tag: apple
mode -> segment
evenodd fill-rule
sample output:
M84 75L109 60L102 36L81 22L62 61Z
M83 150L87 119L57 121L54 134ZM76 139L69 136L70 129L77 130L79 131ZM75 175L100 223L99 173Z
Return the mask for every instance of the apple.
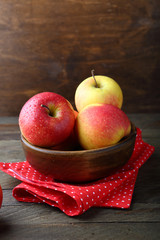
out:
M58 94L51 92L43 92L38 94L37 94L32 97L25 103L20 112L19 117L19 125L21 133L26 139L29 142L34 145L42 147L50 147L54 145L58 145L59 144L69 137L73 129L75 122L75 117L74 110L71 104L65 98Z
M92 104L87 106L78 114L75 125L76 131L80 145L85 149L95 149L109 146L114 144L120 141L121 139L129 134L131 130L131 124L129 119L125 113L120 109L119 108L109 104Z
M117 82L111 78L110 78L106 76L102 76L100 75L94 76L93 71L95 70L92 70L92 77L90 77L81 82L77 88L75 94L75 105L79 113L85 106L96 103L111 104L119 108L123 107L122 106L123 100L123 94L121 89Z
M77 138L75 133L75 129L74 127L70 135L66 140L61 143L55 146L53 146L49 149L55 150L64 151L74 150L78 147L78 143ZM78 113L78 112L74 110L75 118L76 120Z
M1 208L3 196L1 185L0 186L0 208Z
M75 149L77 145L77 141L75 141L75 135L74 130L73 130L68 138L66 139L61 143L55 146L50 147L50 149L54 150L63 151L68 151L75 150Z

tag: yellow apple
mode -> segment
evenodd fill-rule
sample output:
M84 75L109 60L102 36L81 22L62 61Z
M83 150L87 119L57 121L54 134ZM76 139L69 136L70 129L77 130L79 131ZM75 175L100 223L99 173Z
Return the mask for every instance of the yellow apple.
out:
M120 141L123 137L128 135L130 133L131 129L131 124L129 119L125 113L120 109L112 105L108 104L92 104L87 106L78 114L75 125L76 133L77 134L80 145L85 149L95 149L109 146L114 144Z
M123 100L123 94L121 89L118 83L114 80L113 79L106 76L97 75L93 76L93 69L92 71L92 76L86 79L80 83L76 90L75 95L75 104L78 111L79 112L85 107L88 105L98 103L111 104L119 108L123 107L122 106Z

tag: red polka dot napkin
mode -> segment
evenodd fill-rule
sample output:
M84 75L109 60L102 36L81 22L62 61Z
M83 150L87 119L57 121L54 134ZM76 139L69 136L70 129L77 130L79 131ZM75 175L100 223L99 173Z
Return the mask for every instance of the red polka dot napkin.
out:
M65 183L60 183L55 181L49 177L44 176L46 175L41 174L32 168L27 161L21 162L10 163L0 162L0 169L10 175L22 181L22 183L17 186L13 189L13 197L19 201L30 202L43 203L43 202L60 209L66 214L70 216L80 215L81 214L90 208L94 206L99 207L105 207L128 208L130 207L132 197L135 183L139 168L144 164L154 151L154 147L146 143L142 140L141 131L138 127L135 145L133 153L129 161L120 169L112 175L94 182L83 184L79 184L73 185Z

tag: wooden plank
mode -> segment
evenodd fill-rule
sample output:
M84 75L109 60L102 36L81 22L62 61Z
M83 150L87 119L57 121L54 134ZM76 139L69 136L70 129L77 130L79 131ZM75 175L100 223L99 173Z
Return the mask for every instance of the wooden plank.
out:
M14 187L20 183L20 181L3 172L0 170L0 183L3 189L4 191L4 189L8 189L12 190Z
M0 211L1 217L5 219L8 223L12 222L15 224L19 224L23 222L23 224L28 224L28 219L30 219L30 224L45 224L47 219L47 224L66 223L79 223L83 222L94 223L109 223L116 222L114 223L123 222L127 223L132 222L147 222L145 223L154 222L160 222L160 204L150 203L136 203L132 205L130 209L126 209L124 210L120 209L102 208L97 208L93 207L81 215L77 216L71 218L62 212L57 208L45 204L31 203L25 203L21 202L18 204L16 204L16 200L12 201L7 204L3 205Z
M0 126L1 124L10 125L8 124L13 125L17 125L18 123L18 117L11 116L9 117L3 117L5 116L2 117L1 115L0 120Z
M22 146L20 140L1 140L0 143L0 161L3 162L3 161L6 162L12 162L16 160L16 161L20 161L25 160L23 151Z
M141 113L137 114L127 114L130 119L136 126L146 130L149 129L149 130L156 129L160 129L160 113L150 114L144 114Z
M156 240L160 238L159 223L102 223L98 224L94 223L88 224L84 223L78 224L39 224L41 225L33 224L29 224L9 225L1 224L2 230L0 235L3 240L10 239L14 240L21 239L36 239L43 240L47 238L49 240L53 239L57 240L64 239L68 240L73 239L82 240L91 239L95 240L104 239L110 239L115 240L119 239L122 240L126 240L130 239L132 240L139 239L152 240Z
M0 140L8 140L12 139L19 140L20 139L20 135L19 131L17 132L4 132L6 133L0 132Z
M160 109L160 102L158 85L160 69L159 65L160 57L159 35L160 23L159 19L160 13L159 0L145 1L147 0L139 0L124 2L120 0L113 1L97 0L94 1L90 0L83 1L69 0L55 1L48 0L44 1L31 0L33 1L4 0L0 0L0 66L0 85L4 86L0 88L0 107L1 111L0 115L7 116L18 115L21 108L28 99L35 94L42 91L53 91L61 94L73 103L74 101L74 93L77 86L82 80L89 76L92 68L95 68L96 74L107 75L114 78L122 87L124 94L124 109L128 112L158 112Z
M19 140L20 138L20 130L18 124L18 117L0 117L0 140L12 140L10 139Z

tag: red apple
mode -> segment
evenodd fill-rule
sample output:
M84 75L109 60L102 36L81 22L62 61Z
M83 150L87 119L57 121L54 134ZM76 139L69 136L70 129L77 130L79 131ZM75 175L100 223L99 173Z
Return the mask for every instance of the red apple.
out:
M77 148L78 144L78 143L75 132L75 128L74 127L70 135L66 140L61 143L55 146L53 146L49 149L63 151L75 150ZM75 117L76 120L78 113L77 111L74 111Z
M26 102L22 108L19 117L19 124L21 133L25 137L27 141L34 145L42 147L49 147L55 145L57 145L62 142L67 138L68 138L71 133L74 126L75 120L75 116L73 108L69 102L65 98L58 94L51 92L43 92L35 95Z
M105 147L112 145L118 142L125 136L129 134L131 129L131 125L130 121L125 113L120 109L112 105L106 104L91 104L84 108L78 115L78 116L76 120L76 125L75 125L79 142L84 149L93 149Z
M107 104L111 104L119 108L123 107L122 106L123 100L123 94L121 89L118 83L114 80L113 79L106 76L102 76L100 75L94 76L93 71L92 69L92 77L90 77L81 82L77 88L75 94L75 104L78 111L79 112L85 107L88 105L98 103Z
M70 135L66 140L59 144L55 146L50 147L50 149L54 150L63 151L68 151L75 150L77 144L76 143L75 138L75 134L73 130Z
M0 208L1 208L3 196L1 185L0 186Z

